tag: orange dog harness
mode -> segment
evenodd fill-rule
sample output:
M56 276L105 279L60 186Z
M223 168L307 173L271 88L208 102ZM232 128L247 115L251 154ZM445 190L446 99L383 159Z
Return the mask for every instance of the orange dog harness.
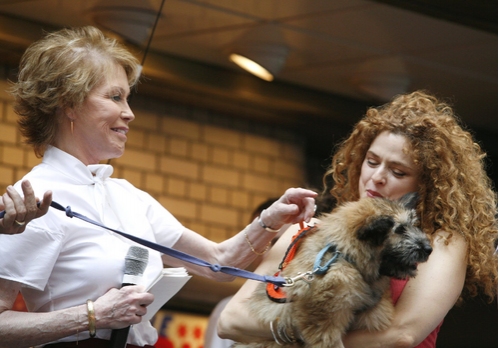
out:
M315 231L318 228L315 226L305 226L303 222L300 222L300 230L294 235L290 244L278 268L279 270L273 275L277 278L284 269L294 257L299 246L303 239L307 234L307 233ZM280 303L285 303L287 300L286 294L284 288L271 283L267 283L266 287L266 291L268 296L272 301Z

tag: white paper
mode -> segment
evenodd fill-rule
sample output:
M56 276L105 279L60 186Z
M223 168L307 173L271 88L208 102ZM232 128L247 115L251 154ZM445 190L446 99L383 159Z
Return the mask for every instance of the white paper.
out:
M154 302L147 306L147 314L143 316L143 320L150 320L164 304L172 298L185 284L191 277L183 266L178 268L164 268L154 281L150 284L146 291L153 294L155 297Z

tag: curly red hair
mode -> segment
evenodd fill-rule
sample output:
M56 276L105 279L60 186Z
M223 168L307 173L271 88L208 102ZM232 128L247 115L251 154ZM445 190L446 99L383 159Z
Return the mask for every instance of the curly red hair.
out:
M411 145L412 157L421 174L419 193L420 199L417 208L421 223L421 228L432 238L436 232L442 230L450 233L448 239L455 233L460 233L468 243L467 270L465 284L461 298L465 295L475 297L480 289L492 301L497 294L497 255L494 251L497 240L497 196L492 187L492 183L485 170L484 159L486 155L467 130L462 126L449 105L422 91L418 91L409 94L397 96L393 101L378 108L370 108L363 119L358 122L349 137L340 144L333 158L331 166L324 176L324 183L333 182L333 186L329 192L339 203L360 199L358 186L362 162L371 143L381 132L385 131L405 136Z

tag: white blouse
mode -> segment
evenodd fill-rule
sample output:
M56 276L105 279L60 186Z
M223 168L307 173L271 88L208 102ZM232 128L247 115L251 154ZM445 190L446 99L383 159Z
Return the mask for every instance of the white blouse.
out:
M0 235L0 277L23 284L22 292L29 310L35 312L48 312L84 304L87 299L95 300L112 288L120 288L123 278L125 257L131 245L137 244L115 233L76 218L68 218L64 212L51 208L46 215L29 223L24 233L16 235ZM52 190L54 201L106 226L169 247L173 246L180 237L184 229L180 222L149 194L136 188L125 180L110 178L114 168L109 165L94 165L86 166L76 158L54 147L49 147L45 153L42 163L33 168L24 178L30 181L37 197L42 197L45 191ZM142 346L146 344L153 345L157 339L157 331L148 321L132 326L128 338L128 343ZM160 253L149 249L149 262L142 278L142 284L147 286L163 267ZM111 330L97 330L97 338L110 339ZM58 341L77 341L76 334ZM88 338L88 332L79 333L79 340ZM22 193L19 181L14 187Z

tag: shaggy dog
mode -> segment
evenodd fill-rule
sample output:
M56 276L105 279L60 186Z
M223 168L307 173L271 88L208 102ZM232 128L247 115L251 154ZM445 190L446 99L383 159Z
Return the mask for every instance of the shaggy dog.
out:
M306 237L296 235L288 250L300 239L300 244L292 260L286 260L287 253L280 266L280 275L289 281L289 286L279 288L261 283L248 302L252 316L271 328L275 340L248 344L236 343L233 347L272 348L288 344L300 347L328 348L343 347L341 336L350 329L384 330L390 325L393 313L390 290L390 277L401 279L416 276L417 264L427 260L432 250L429 239L416 225L417 220L415 213L416 194L408 194L396 202L380 198L366 198L339 206L331 213L322 216L318 225L306 233ZM285 299L276 298L284 294Z

